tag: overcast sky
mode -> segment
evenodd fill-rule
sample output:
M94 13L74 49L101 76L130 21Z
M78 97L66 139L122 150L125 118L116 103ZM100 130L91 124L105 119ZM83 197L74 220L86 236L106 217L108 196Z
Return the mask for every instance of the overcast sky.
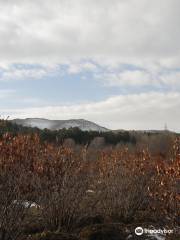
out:
M0 0L0 113L2 117L10 116L10 118L42 117L52 119L59 119L82 118L93 121L111 129L163 129L166 122L169 129L180 132L180 0L174 0L52 0Z

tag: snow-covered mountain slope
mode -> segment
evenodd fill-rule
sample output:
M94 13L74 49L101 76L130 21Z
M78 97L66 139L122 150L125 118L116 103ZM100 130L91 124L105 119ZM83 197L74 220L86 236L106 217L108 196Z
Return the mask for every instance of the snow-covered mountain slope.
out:
M15 119L11 121L19 125L30 127L36 127L40 129L44 129L46 128L52 130L57 130L65 128L67 129L73 127L77 127L84 131L90 131L90 130L94 131L98 131L103 132L103 131L107 131L109 130L96 124L90 121L88 121L83 119L79 119L61 120L51 120L40 118L28 118L24 119Z

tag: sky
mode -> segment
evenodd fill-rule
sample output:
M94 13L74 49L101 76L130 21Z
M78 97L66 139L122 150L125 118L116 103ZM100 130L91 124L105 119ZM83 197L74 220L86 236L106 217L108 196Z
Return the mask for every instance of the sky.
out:
M169 130L180 132L180 22L180 0L174 0L75 0L0 0L0 112L1 118L20 118L35 117L53 119L86 119L111 129L163 129L166 123Z

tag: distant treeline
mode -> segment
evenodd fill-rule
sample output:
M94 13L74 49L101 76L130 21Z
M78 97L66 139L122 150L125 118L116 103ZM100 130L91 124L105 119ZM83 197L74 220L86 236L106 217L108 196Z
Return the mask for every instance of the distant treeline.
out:
M105 144L110 144L115 145L119 143L125 144L129 144L129 143L134 145L141 140L142 138L144 143L145 139L149 139L155 137L159 137L164 136L165 139L169 136L173 135L173 133L166 131L149 132L145 131L109 131L105 132L91 131L83 131L80 129L76 127L67 129L62 129L54 131L47 129L42 130L38 128L34 127L24 127L20 125L15 124L8 120L0 120L0 137L4 134L8 132L16 136L16 135L21 134L38 134L41 140L41 141L45 141L50 143L54 143L61 144L67 139L72 139L74 140L76 144L84 144L82 145L90 144L96 137L100 137L104 138ZM179 134L175 133L174 134L174 135L179 136ZM160 141L162 142L162 138Z
M37 133L42 141L45 141L53 143L63 143L65 139L69 139L70 138L74 140L76 144L89 144L94 138L99 137L103 137L105 141L106 144L112 144L114 145L118 143L129 143L136 144L136 138L128 131L117 132L109 131L105 132L91 131L83 131L80 129L76 127L67 129L62 129L53 131L48 129L41 130L41 129L29 127L24 127L20 125L15 124L10 121L4 120L0 120L0 136L8 132L14 135L16 135L20 133L23 134L32 134Z

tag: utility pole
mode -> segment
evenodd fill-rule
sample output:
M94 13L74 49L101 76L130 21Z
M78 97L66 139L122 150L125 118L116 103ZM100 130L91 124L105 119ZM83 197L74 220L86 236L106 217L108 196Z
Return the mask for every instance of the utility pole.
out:
M167 123L165 123L164 127L164 131L168 131Z

